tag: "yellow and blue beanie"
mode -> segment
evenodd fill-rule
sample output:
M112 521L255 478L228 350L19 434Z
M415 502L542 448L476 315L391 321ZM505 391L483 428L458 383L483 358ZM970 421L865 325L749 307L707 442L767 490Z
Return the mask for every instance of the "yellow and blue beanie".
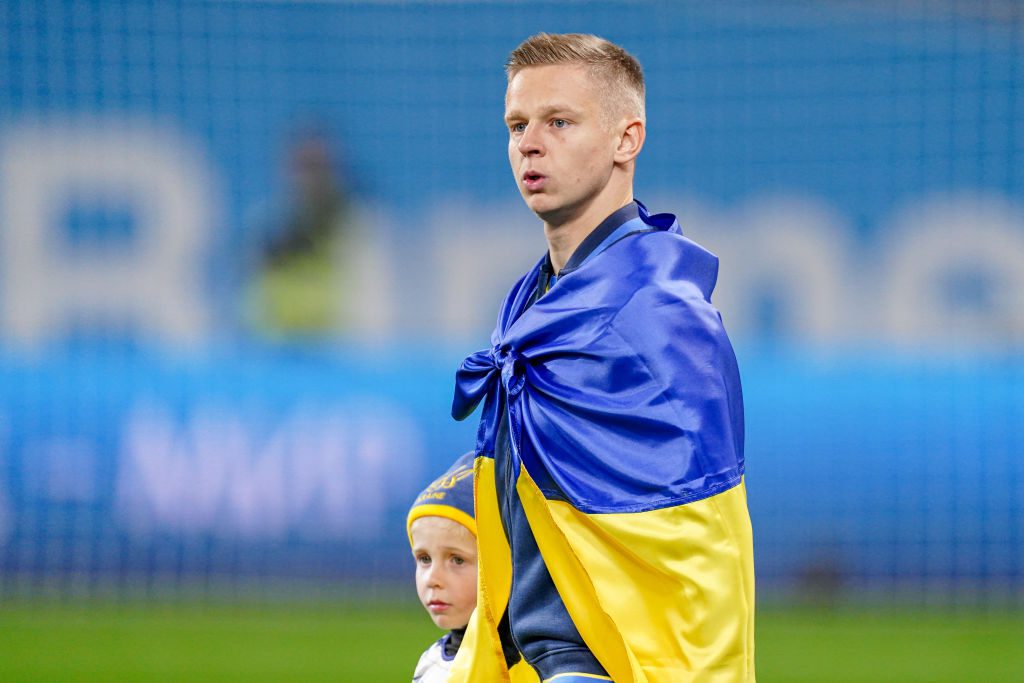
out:
M450 519L463 525L476 535L477 529L474 513L474 498L473 473L475 452L468 452L459 457L444 474L435 480L417 496L408 514L407 527L411 542L411 525L416 519L426 516L438 516Z

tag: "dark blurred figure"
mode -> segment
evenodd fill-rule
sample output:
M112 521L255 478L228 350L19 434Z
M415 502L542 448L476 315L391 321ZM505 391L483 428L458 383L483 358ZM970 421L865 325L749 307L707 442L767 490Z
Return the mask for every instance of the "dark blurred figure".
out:
M833 609L839 606L842 598L844 578L841 563L836 553L830 549L824 549L813 558L807 561L799 570L797 576L797 592L800 602L807 606L828 609Z
M278 339L323 337L342 332L346 326L346 293L353 290L345 282L350 276L346 263L353 231L352 201L334 141L322 126L307 126L297 132L287 150L286 167L288 193L283 202L260 218L261 249L246 294L247 320L259 335Z

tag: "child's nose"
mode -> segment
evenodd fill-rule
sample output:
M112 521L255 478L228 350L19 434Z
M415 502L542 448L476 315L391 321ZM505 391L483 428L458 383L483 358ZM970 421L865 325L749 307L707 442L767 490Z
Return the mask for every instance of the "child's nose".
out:
M435 565L430 568L427 577L428 585L435 587L443 584L444 572L442 568Z

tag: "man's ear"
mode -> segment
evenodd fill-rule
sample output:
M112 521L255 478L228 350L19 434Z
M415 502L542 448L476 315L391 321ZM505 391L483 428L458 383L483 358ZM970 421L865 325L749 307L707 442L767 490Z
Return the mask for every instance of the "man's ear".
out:
M620 126L621 131L614 159L616 163L626 163L633 160L640 152L643 146L645 138L645 124L643 120L638 118L632 118L624 121Z

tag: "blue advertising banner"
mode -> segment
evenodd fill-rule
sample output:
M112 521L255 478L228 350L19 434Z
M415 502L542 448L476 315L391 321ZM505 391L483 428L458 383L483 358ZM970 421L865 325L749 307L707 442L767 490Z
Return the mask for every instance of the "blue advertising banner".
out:
M0 370L0 570L10 591L32 576L99 584L158 575L191 582L221 575L245 579L402 579L412 571L403 520L416 492L474 444L475 418L456 424L448 414L456 357L439 351L392 351L348 354L272 353L170 360L144 353L133 357L76 356L13 364L8 357ZM834 580L866 590L956 585L977 595L1003 595L1024 573L1024 364L1006 359L962 363L740 353L747 404L747 476L759 576L769 593L797 589L815 572L831 572Z

